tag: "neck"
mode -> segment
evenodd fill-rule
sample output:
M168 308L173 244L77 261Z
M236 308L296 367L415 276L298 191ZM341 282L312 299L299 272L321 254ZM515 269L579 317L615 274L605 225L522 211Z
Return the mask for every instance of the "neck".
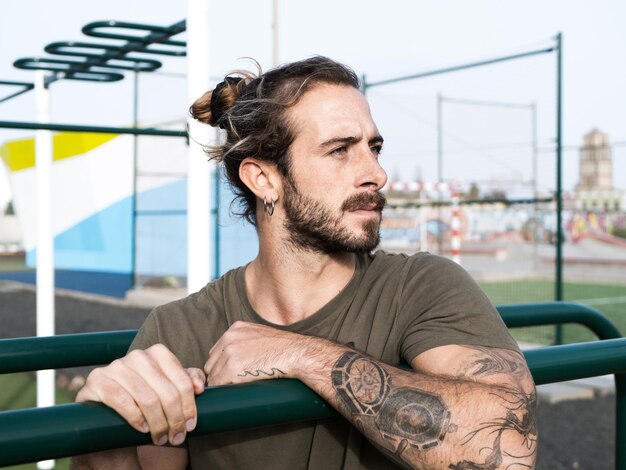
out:
M348 283L353 276L356 264L356 256L352 253L325 254L303 249L297 249L283 242L274 247L267 243L265 238L260 232L260 247L258 257L247 267L245 275L248 298L256 312L267 321L277 324L286 325L305 319L320 309L339 293Z

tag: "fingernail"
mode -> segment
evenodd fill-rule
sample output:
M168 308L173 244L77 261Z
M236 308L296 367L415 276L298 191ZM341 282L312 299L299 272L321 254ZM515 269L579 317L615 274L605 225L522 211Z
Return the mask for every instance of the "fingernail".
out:
M179 433L175 435L172 442L173 445L177 446L183 443L185 438L185 434L183 433Z
M193 418L186 421L186 430L189 432L193 431L194 428L195 430L196 424L196 418Z
M168 440L168 439L167 435L162 435L158 440L156 444L159 446L162 446L166 444Z

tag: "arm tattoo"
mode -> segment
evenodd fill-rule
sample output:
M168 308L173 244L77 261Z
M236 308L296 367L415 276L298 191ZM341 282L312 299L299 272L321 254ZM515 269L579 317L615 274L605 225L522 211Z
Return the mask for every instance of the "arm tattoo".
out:
M246 370L242 373L237 375L240 377L245 377L249 376L258 377L262 375L271 376L278 375L276 374L287 375L283 371L277 368L271 368L269 372L264 370L258 369L254 372Z
M457 426L451 422L451 412L438 394L411 387L393 387L391 376L379 363L359 353L350 351L343 354L336 362L331 373L332 385L358 428L364 432L373 425L385 441L389 442L389 457L404 465L408 462L403 454L409 447L423 452L435 448L443 442L447 433L457 432ZM460 445L466 445L482 432L482 440L487 436L495 436L492 446L480 450L481 455L485 450L491 451L482 464L465 460L449 466L451 470L490 470L498 468L504 456L521 458L533 456L536 452L537 433L535 417L536 393L528 394L514 387L498 387L492 395L497 396L506 409L506 416L480 423L477 429L464 436ZM498 373L516 373L525 370L512 351L510 357L492 353L493 362L481 360L486 357L482 353L479 360L467 365L474 375L486 375ZM524 444L529 450L528 455L514 456L500 448L501 435L507 431L514 431L523 437ZM512 470L530 466L522 464L513 464L508 467Z
M505 388L499 393L492 393L507 404L507 412L505 417L481 423L479 428L466 435L462 445L466 444L482 431L489 431L489 434L495 434L495 438L491 448L486 448L491 451L487 456L484 464L479 464L465 460L449 466L450 470L495 470L501 465L503 455L519 458L527 458L536 454L537 448L536 406L537 402L536 393L526 394L519 390L512 388ZM523 436L525 447L530 451L525 455L512 455L501 449L500 444L502 434L506 431L514 431ZM531 466L519 463L508 465L508 468L532 468Z
M356 352L347 352L339 358L332 371L332 383L339 396L347 407L351 415L356 416L363 415L375 418L376 425L383 437L394 445L396 457L409 446L419 449L427 449L437 446L443 439L447 431L453 431L454 426L449 424L450 412L440 398L433 394L407 387L392 389L390 376L379 364Z
M526 373L526 369L524 366L523 361L519 354L513 351L501 350L496 350L491 348L478 346L466 346L479 352L461 365L461 371L469 376L486 376L500 374L522 375Z

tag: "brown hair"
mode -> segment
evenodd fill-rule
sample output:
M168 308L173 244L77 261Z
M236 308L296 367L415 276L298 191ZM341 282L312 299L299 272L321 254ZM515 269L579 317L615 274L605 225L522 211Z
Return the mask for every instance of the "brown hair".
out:
M300 98L315 85L322 83L342 85L359 88L359 81L354 71L348 67L325 57L316 56L311 58L283 65L263 74L259 69L258 75L248 72L237 71L230 74L221 83L194 102L190 109L191 115L197 120L225 130L225 140L222 144L205 149L209 158L223 163L227 177L241 207L239 214L256 227L256 196L239 178L239 168L243 160L250 156L260 160L274 163L284 176L289 177L289 148L295 137L295 129L285 116L285 110L297 103Z

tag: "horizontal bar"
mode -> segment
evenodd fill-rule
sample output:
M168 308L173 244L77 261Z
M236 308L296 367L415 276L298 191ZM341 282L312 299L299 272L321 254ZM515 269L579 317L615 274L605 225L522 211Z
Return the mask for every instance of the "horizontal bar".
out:
M124 355L136 333L136 330L127 330L96 333L82 333L70 335L61 335L50 337L38 337L7 339L0 340L0 374L26 371L41 370L49 368L56 369L108 363L115 359ZM497 307L508 328L573 323L577 323L586 326L601 339L620 338L621 334L615 325L597 310L584 305L566 302L550 302L546 303L505 305ZM105 347L107 341L111 341L111 349ZM68 355L64 350L66 346L72 351Z
M179 137L187 138L188 134L186 130L175 131L162 129L146 128L109 127L97 126L73 125L65 124L52 124L32 122L0 121L0 128L18 129L45 130L75 132L87 132L117 134L148 135L156 136Z
M525 357L534 379L537 385L573 380L610 374L626 374L626 338L618 338L589 342L546 347L524 351Z
M462 206L467 205L494 204L499 203L509 205L543 203L553 202L555 198L527 198L521 199L494 199L472 200L461 200L457 203ZM452 201L436 201L423 202L411 202L400 204L387 203L385 207L394 208L410 208L448 206L452 206Z
M130 446L142 445L151 443L149 435L134 430L118 415L106 406L98 404L68 404L45 408L0 412L0 465L12 465L24 462L63 457L101 450ZM337 413L316 394L299 381L283 379L228 386L207 388L204 393L196 398L199 419L197 426L191 436L258 426L326 418Z
M150 442L148 435L135 431L117 414L102 404L68 404L45 408L0 412L0 465L12 465L121 447L142 445ZM326 418L335 414L334 410L321 398L298 380L279 379L229 386L208 388L204 393L196 398L198 413L198 426L191 436L273 424ZM526 358L537 383L546 383L590 376L626 372L626 338L543 348L525 352Z
M138 330L123 330L119 331L100 332L85 334L71 334L46 337L17 338L0 340L0 373L7 373L97 365L108 363L117 358L124 356Z
M505 305L497 307L506 325L510 328L536 326L572 323L583 325L592 331L601 339L621 338L622 334L619 330L608 318L598 311L588 306L572 302L564 302L560 301L532 304L519 304Z
M477 67L494 64L496 63L523 58L531 56L543 54L555 51L556 47L552 47L544 49L538 50L512 55L486 60L449 67L391 79L384 80L362 84L366 88L368 88L390 84L398 82L427 77Z

